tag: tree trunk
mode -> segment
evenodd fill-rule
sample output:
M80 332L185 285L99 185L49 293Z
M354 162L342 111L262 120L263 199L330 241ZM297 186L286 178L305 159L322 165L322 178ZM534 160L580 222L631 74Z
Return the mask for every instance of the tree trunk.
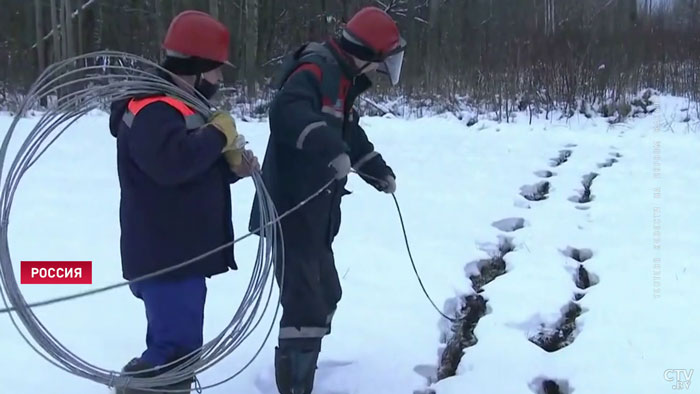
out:
M328 21L327 17L328 12L327 9L326 0L320 0L319 9L319 16L318 14L319 22L319 31L320 35L319 39L321 40L325 39L328 33Z
M64 30L66 34L66 54L65 58L67 59L75 56L75 39L73 27L73 22L72 14L73 16L72 1L70 0L64 0L65 14L64 13L65 19L64 24L65 28Z
M93 44L95 48L100 49L102 48L103 35L104 25L103 10L100 2L98 1L95 11L95 15L94 22L95 24L93 32Z
M78 9L78 30L77 34L78 42L78 50L76 54L76 55L80 55L84 53L84 47L83 26L84 18L83 14L82 9Z
M555 12L554 7L554 0L547 0L547 13L548 27L547 34L553 36L556 32Z
M59 33L58 28L57 9L56 2L61 0L50 0L50 9L52 29L53 43L53 62L61 61L61 45Z
M209 0L209 12L212 17L216 19L219 19L219 7L218 5L219 1L217 0Z
M163 22L163 15L162 2L159 0L154 0L155 15L156 25L157 37L159 45L163 42L165 34L165 30ZM158 57L162 62L162 51L158 51Z
M417 32L415 20L417 8L417 1L411 0L407 2L408 11L407 9L407 18L409 22L406 33L407 40L413 47L414 58L419 58L420 54L419 40ZM402 78L405 82L406 78L419 74L417 69L421 66L413 62L407 62L403 64L404 69ZM414 85L410 83L405 83L407 96L412 98ZM343 0L344 15L347 17L347 1Z
M67 38L66 19L66 7L65 0L59 0L59 17L61 42L61 58L62 60L67 58L68 48Z
M246 6L246 36L245 44L246 52L245 56L246 62L246 71L245 76L247 80L247 92L250 98L256 95L256 74L257 59L256 59L258 44L258 0L245 0Z
M38 70L39 75L44 70L46 66L45 53L45 47L43 37L44 37L43 28L43 11L40 0L34 0L35 12L35 31L37 46Z
M440 35L439 26L439 14L440 0L430 0L429 13L429 37L426 43L427 47L424 69L427 71L426 86L429 92L433 92L437 90L438 84L439 69L434 66L438 64L434 61L439 58L439 51L438 53Z
M264 64L268 59L266 50L268 46L270 31L272 28L272 22L270 10L271 8L271 0L258 0L258 24L257 28L258 32L258 38L256 53L256 58L259 64Z
M341 18L342 22L346 22L348 21L350 17L349 12L349 7L348 0L341 0L342 4L342 13ZM413 24L415 23L411 22L411 26L415 25ZM413 8L413 6L412 5L408 6ZM409 19L410 22L413 19Z
M135 47L138 48L138 52L137 52L150 59L154 54L158 54L160 46L153 38L153 26L150 22L148 13L151 0L142 0L140 6L142 9L135 21L139 26L144 26L138 30L140 34L137 38Z

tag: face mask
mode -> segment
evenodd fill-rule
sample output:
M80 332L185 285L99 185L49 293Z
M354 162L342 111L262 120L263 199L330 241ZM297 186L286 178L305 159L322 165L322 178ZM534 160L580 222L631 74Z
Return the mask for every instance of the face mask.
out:
M199 93L201 93L206 99L210 99L218 92L219 86L218 84L213 84L203 78L199 77L196 82L195 87Z
M399 81L402 67L404 54L404 50L406 46L406 41L401 37L399 44L394 53L389 56L382 62L377 70L378 72L389 76L392 85L397 85Z

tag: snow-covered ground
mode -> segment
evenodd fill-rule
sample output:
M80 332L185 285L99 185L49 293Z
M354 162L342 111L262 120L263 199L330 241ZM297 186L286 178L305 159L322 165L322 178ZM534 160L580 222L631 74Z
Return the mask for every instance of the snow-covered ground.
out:
M610 127L604 119L577 116L565 122L534 119L531 126L525 114L509 125L483 121L471 127L448 115L414 120L368 118L361 120L374 144L397 173L397 193L416 264L429 295L451 316L464 298L474 293L469 277L479 273L477 261L492 258L499 245L510 243L515 249L505 254L506 272L482 287L487 310L474 329L477 342L465 348L455 376L434 382L441 351L451 336L448 326L425 298L408 259L398 217L391 196L379 193L353 175L348 188L354 192L343 203L343 225L334 249L344 294L333 324L333 334L324 341L314 393L410 393L430 388L439 394L495 393L540 393L543 379L556 380L562 391L580 394L620 393L662 393L676 391L668 369L697 369L700 347L698 308L700 271L696 256L700 255L700 203L694 188L700 181L700 140L694 123L682 123L686 101L663 96L657 113ZM108 133L105 114L88 114L60 138L23 178L11 211L9 247L18 275L20 260L93 260L93 285L21 285L27 300L36 301L120 281L118 204L119 198L114 140ZM142 305L124 287L111 292L35 310L53 334L79 356L96 365L116 370L144 349L145 321ZM107 393L107 388L56 369L30 349L4 315L0 317L0 347L6 356L0 365L2 393ZM235 246L240 270L209 280L205 340L217 335L234 313L251 272L258 239L252 237ZM275 393L272 358L276 329L258 358L237 378L207 393ZM262 343L272 316L237 352L198 378L204 386L230 376L244 366ZM562 321L562 313L574 300L581 309L569 345L550 353L529 340ZM244 234L254 190L250 179L233 185L234 223L238 235ZM238 123L261 159L268 134L266 123ZM591 202L576 202L584 195L583 176L595 173L590 190ZM2 137L12 118L0 115ZM37 119L22 120L22 131ZM582 264L570 257L576 248ZM511 232L508 223L524 225ZM541 191L539 198L521 196ZM686 391L699 391L697 382ZM567 158L558 166L552 159Z

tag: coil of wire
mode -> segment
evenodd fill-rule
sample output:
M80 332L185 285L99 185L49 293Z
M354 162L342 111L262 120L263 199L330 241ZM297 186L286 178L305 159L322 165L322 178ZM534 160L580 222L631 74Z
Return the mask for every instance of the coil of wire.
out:
M260 324L273 296L273 273L274 257L283 244L279 220L320 193L323 188L293 209L279 217L258 171L252 176L260 208L260 218L258 250L249 284L244 293L240 304L226 328L196 351L163 367L171 369L150 379L99 367L81 358L57 340L35 315L32 308L82 297L128 285L131 282L123 282L73 295L31 304L26 302L16 281L8 245L8 227L13 198L23 175L60 136L82 116L106 103L138 95L165 94L183 101L207 118L215 111L196 91L186 91L160 76L155 70L168 73L157 64L136 55L115 51L98 51L62 61L49 66L32 85L12 123L0 147L0 177L5 166L9 165L0 194L0 292L5 308L0 311L7 313L20 335L33 350L53 365L67 372L110 387L119 388L127 387L147 391L181 381L207 370L232 353ZM13 160L8 157L8 146L20 118L38 102L51 96L57 91L67 92L59 96L52 108L43 113L20 147ZM180 268L252 235L249 233L231 242L178 265L131 281L138 281ZM262 349L272 330L275 318L254 357L237 372L225 379L200 388L205 389L220 385L234 378L249 366ZM278 298L275 313L276 317L280 305Z

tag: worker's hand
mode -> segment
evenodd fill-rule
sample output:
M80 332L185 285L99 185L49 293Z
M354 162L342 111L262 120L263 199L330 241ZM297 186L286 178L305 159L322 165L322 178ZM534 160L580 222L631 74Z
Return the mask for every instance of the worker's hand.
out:
M347 154L343 153L335 158L329 163L329 167L331 167L336 171L335 178L337 181L345 177L350 173L351 169L351 160Z
M244 136L239 134L231 147L225 148L223 153L225 158L229 165L232 169L240 166L243 162L243 157L244 149L246 142Z
M251 150L245 150L242 155L243 159L237 164L231 164L231 161L229 161L229 157L233 156L236 151L226 151L224 154L227 160L232 171L237 175L242 178L248 177L252 175L254 171L260 171L260 166L257 158Z
M213 126L222 133L223 133L226 139L226 143L222 151L228 151L236 148L237 143L240 144L240 139L232 116L227 111L217 111L212 115L207 124Z
M379 182L377 189L388 194L393 194L396 190L396 182L394 176L390 175L387 175L382 182Z

